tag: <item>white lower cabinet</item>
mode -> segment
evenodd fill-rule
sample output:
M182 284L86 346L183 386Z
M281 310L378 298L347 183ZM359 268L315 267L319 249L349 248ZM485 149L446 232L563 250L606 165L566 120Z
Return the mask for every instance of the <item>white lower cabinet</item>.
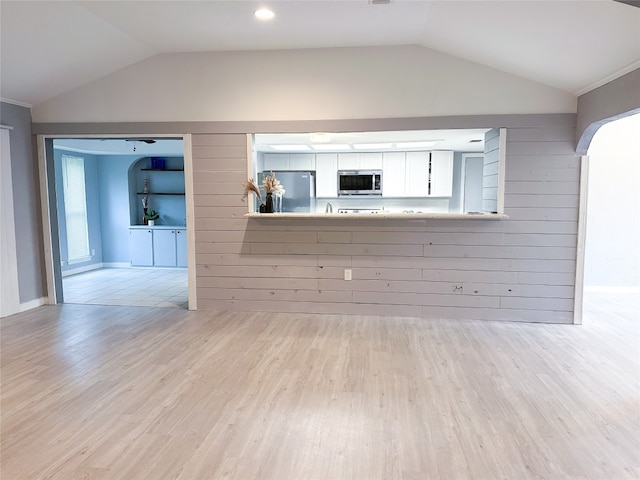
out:
M187 252L186 229L168 228L130 228L130 258L132 266L177 267L187 267Z
M143 229L129 229L130 239L129 244L130 250L130 262L132 266L153 266L153 236L151 228L147 228Z
M177 266L176 257L176 237L175 230L153 230L153 250L154 266L165 267Z
M178 267L187 267L187 234L186 229L176 229L176 259Z

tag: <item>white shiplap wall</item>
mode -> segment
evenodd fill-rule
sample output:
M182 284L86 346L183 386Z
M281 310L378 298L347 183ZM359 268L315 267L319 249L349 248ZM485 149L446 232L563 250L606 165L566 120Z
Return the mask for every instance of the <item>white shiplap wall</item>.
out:
M348 222L325 219L290 220L274 218L249 220L243 216L248 209L241 193L246 176L246 135L193 134L193 151L198 309L413 316L417 317L570 323L572 319L579 182L579 158L572 150L573 129L569 126L507 129L505 212L511 218L505 221L459 220L363 220ZM352 268L353 281L343 281L343 269Z
M498 212L498 202L499 164L500 153L499 151L500 141L499 137L500 133L499 129L493 129L486 133L484 142L485 146L484 152L483 173L483 179L482 212Z

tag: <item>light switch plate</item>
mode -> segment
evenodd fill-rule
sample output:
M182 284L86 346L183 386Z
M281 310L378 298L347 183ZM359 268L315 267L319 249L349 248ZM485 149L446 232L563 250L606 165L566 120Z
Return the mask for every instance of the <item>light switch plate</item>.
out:
M352 270L350 269L345 269L344 272L344 280L347 281L351 281L352 279Z

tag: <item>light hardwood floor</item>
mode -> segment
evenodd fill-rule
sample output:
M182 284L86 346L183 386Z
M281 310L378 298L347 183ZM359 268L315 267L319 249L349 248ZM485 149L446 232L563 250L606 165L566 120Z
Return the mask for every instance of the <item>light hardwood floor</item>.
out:
M1 320L1 479L74 479L498 479L619 479L640 477L639 303L591 295L588 299L583 326L340 316L192 312L176 309L74 305L43 307Z

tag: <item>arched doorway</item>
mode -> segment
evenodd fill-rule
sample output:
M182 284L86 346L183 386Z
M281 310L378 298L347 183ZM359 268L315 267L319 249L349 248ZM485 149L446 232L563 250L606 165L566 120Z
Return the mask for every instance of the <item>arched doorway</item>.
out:
M640 114L635 114L606 123L594 135L589 146L588 196L586 214L586 235L584 265L584 281L585 307L592 308L598 297L605 295L610 299L616 298L627 304L640 304Z

